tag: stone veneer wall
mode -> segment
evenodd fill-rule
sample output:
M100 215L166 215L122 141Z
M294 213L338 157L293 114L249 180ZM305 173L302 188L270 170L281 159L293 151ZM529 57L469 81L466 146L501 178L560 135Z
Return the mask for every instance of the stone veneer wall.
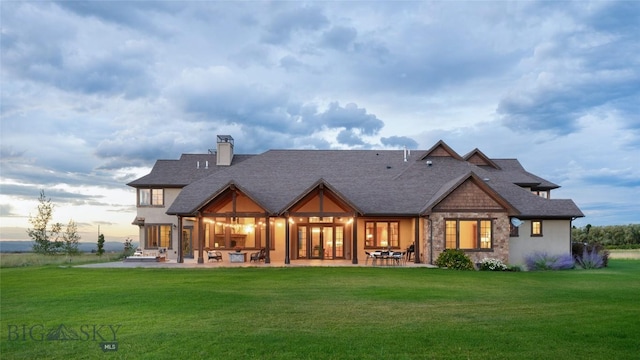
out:
M509 262L509 235L510 227L508 215L504 212L480 212L458 213L432 213L429 218L431 221L424 221L425 240L422 252L426 263L435 262L440 254L445 250L445 219L469 220L482 219L493 219L493 224L492 228L493 234L493 248L486 250L465 250L465 252L471 259L473 263L477 263L486 258L495 258L507 263ZM430 236L432 235L433 245L433 258L431 255ZM429 228L430 223L433 226L432 233Z

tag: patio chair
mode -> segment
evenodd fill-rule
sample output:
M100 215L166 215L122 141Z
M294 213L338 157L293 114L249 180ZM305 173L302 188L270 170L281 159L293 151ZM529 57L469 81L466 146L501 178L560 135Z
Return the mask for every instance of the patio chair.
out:
M365 251L366 256L365 265L367 265L370 258L372 261L372 265L375 265L376 263L376 258L375 254L367 251Z
M264 261L266 257L266 248L262 248L259 252L255 252L250 255L250 262L254 261L258 262L260 261Z
M406 261L406 259L405 252L394 252L390 255L395 265L404 265Z
M412 255L414 255L415 249L414 244L411 244L406 250L406 259L407 261L411 261Z
M222 261L222 255L220 251L209 251L207 252L208 256L208 261L210 261L213 259L215 259L217 261Z

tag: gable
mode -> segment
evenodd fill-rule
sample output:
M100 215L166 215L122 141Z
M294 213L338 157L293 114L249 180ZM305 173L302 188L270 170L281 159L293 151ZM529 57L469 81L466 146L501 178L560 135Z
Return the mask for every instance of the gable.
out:
M490 210L507 211L506 207L502 205L499 201L487 193L474 182L472 178L470 178L465 181L442 200L433 208L433 211L445 212L466 211L485 211Z
M353 211L349 206L341 201L326 189L316 189L305 196L296 204L290 208L290 213L344 213Z
M454 150L441 140L437 143L422 156L420 160L424 160L428 157L450 157L454 158L458 160L463 160L461 156L454 151Z
M492 167L496 169L500 169L500 167L494 162L479 150L477 148L468 154L464 156L464 159L472 164L479 166L487 166Z
M240 191L229 189L227 190L204 206L202 210L204 213L213 214L223 214L246 213L264 213L265 211L263 208L246 195Z

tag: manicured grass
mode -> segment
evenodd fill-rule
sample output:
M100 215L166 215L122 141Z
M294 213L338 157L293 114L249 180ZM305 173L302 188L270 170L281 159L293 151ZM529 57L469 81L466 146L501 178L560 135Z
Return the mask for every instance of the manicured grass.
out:
M607 269L509 273L469 272L420 268L245 268L191 269L92 269L53 266L1 269L1 355L2 359L91 358L163 359L547 359L633 359L640 355L640 260L612 260ZM38 341L39 327L34 328L35 340L28 335L29 328L42 323L47 330L62 325L75 330L82 339L65 341ZM120 325L117 332L118 351L103 353L99 346L100 342L113 340L108 325ZM95 325L103 339L94 335L90 325ZM21 325L26 325L24 339Z

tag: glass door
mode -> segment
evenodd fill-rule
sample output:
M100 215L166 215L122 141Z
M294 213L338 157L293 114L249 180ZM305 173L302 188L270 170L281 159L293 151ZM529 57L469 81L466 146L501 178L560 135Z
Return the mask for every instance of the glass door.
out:
M322 233L323 243L324 255L324 259L333 259L335 256L335 250L333 234L333 227L324 227Z
M298 258L302 259L303 258L308 258L307 248L307 227L305 226L299 226L298 229Z
M323 227L313 226L311 228L310 246L311 252L310 258L315 259L322 259L324 250L322 238L323 238L322 233Z
M182 253L184 258L194 258L193 243L193 239L192 235L193 231L193 227L185 227L183 228L182 237Z

